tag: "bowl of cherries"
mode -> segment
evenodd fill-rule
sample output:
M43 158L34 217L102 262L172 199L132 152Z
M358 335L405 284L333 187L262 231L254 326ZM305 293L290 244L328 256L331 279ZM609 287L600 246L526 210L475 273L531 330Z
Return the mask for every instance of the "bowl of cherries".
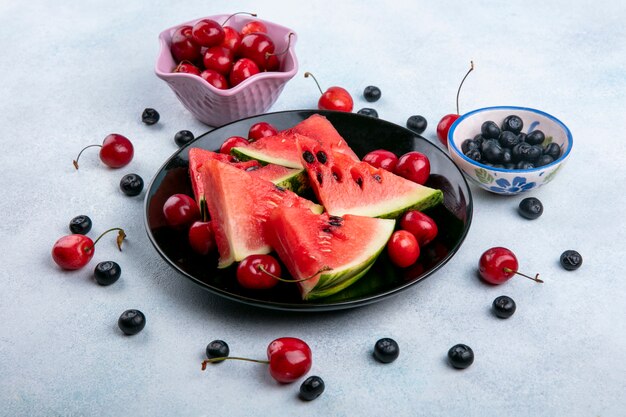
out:
M485 190L502 195L514 195L537 188L552 181L561 168L571 152L573 141L571 133L567 126L553 116L542 111L524 107L506 106L499 106L474 110L458 118L451 127L448 133L448 150L453 160L470 180Z
M266 112L275 102L286 84L297 72L298 66L294 48L297 36L294 31L280 25L241 13L232 15L216 15L194 20L166 29L159 35L160 49L155 68L156 75L167 82L181 102L197 119L211 126L219 126L235 120Z

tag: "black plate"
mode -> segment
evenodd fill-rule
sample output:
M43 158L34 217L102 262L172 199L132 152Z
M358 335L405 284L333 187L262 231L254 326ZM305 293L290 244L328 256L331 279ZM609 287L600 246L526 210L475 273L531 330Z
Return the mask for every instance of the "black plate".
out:
M237 301L265 308L300 311L319 311L351 308L381 300L409 287L430 275L445 264L458 250L469 229L472 216L472 197L467 183L463 175L446 153L422 137L402 127L380 119L349 113L303 110L271 113L240 120L208 132L178 151L161 167L148 188L145 201L146 225L148 236L160 255L176 270L202 287L218 295ZM259 291L247 290L239 286L236 280L234 267L223 270L216 269L217 256L202 257L195 255L188 245L186 233L167 227L162 212L163 203L172 194L183 193L193 196L188 173L188 151L192 146L217 151L226 138L236 135L246 137L250 126L261 121L269 122L280 130L292 127L315 113L326 116L360 158L374 149L388 149L399 155L415 150L427 154L431 164L431 175L426 185L443 190L445 203L427 212L436 222L439 228L438 238L423 249L418 263L407 269L400 269L393 266L384 252L369 272L352 286L328 298L311 301L302 301L296 285L282 282L271 290Z

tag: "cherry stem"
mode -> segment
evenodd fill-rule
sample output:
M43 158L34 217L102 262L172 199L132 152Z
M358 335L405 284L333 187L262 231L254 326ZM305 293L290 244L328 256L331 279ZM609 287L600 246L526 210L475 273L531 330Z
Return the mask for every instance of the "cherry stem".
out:
M524 277L537 282L540 283L544 283L544 281L540 279L539 278L539 274L536 274L535 277L532 277L506 267L503 268L503 269L505 273L512 273L523 276Z
M290 47L291 39L292 36L295 35L292 31L288 35L288 43L284 50L278 53L267 53L265 54L265 58L266 60L270 58L269 57L274 55L277 56L283 55L287 53Z
M323 95L323 92L318 82L314 76L309 72L305 72L304 75L305 78L308 78L309 76L314 79L315 83L316 83L321 94Z
M226 360L239 360L252 362L264 364L268 364L271 363L267 360L258 360L240 357L215 357L217 358L207 359L202 362L202 371L206 370L206 368L207 364L211 363L220 362Z
M102 237L106 234L110 232L115 230L119 231L117 238L117 245L119 250L121 251L122 249L122 243L126 236L126 235L123 229L119 228L111 228L102 233L94 242L92 246L85 248L85 251L91 251Z
M256 13L242 12L238 12L231 15L223 22L221 26L223 27L228 21L229 20L234 16L242 14L244 14L249 15L255 17L258 15Z
M257 269L274 278L277 280L284 282L292 283L296 283L306 281L311 279L323 272L324 272L332 270L332 268L325 266L323 267L310 277L295 280L293 279L287 279L279 277L271 273L264 268L263 265L257 265Z
M87 149L93 147L102 147L102 145L92 144L94 145L90 145L82 149L75 160L73 160L73 164L76 170L79 168L78 161L82 153Z
M470 68L465 75L462 80L459 86L457 91L456 102L456 106L457 114L460 114L459 109L459 97L462 85L469 74L473 71L474 67L473 61L470 61Z

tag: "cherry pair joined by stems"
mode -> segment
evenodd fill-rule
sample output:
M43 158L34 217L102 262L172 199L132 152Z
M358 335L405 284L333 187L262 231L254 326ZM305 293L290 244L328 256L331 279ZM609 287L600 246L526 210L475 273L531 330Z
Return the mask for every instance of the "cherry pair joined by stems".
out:
M134 149L132 144L129 139L122 135L118 134L110 134L105 137L102 145L93 144L86 147L81 150L76 158L73 162L75 169L79 169L78 161L82 153L87 149L93 147L100 147L99 157L104 164L112 168L119 168L127 165L132 160L134 153Z
M353 100L348 91L341 87L335 86L329 88L325 91L323 91L315 77L309 71L304 73L305 78L311 77L315 82L321 94L321 96L318 102L318 108L321 110L334 110L346 112L351 112L353 109Z
M465 80L471 71L473 71L474 67L473 61L470 61L470 68L465 75L462 80L459 86L457 91L456 102L456 114L448 114L443 117L440 121L437 126L437 135L439 139L443 144L447 146L448 138L448 133L451 126L460 116L459 109L459 97L461 88Z
M273 256L264 254L256 254L248 256L240 262L237 268L236 274L239 284L245 288L252 289L268 289L274 287L279 281L291 283L296 283L308 280L316 276L320 273L332 269L328 267L324 267L311 276L301 279L285 279L280 276L282 272L280 265Z
M93 257L95 250L95 246L100 239L106 234L112 231L118 231L117 242L118 249L121 251L122 243L126 235L123 229L119 228L113 228L104 232L97 238L95 242L90 238L84 235L78 234L74 234L63 236L54 243L52 250L52 259L62 268L68 270L75 270L84 267Z
M484 252L481 256L479 262L479 273L482 279L489 283L496 285L504 283L515 275L519 275L539 283L545 282L540 279L537 273L534 277L518 272L518 261L513 252L506 248L502 247L493 247Z

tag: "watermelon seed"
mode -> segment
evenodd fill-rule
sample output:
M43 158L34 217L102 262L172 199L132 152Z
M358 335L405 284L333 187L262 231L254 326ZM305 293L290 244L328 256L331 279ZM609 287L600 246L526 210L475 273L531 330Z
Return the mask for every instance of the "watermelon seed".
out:
M329 224L332 226L341 226L343 223L343 218L336 216L330 216L329 219Z
M331 233L331 231L330 227L326 227L322 229L322 232L327 233Z
M377 182L381 183L382 181L381 177L379 176L381 175L375 174L374 173L373 177Z
M359 177L360 178L356 178L355 181L360 188L364 187L363 186L363 179Z
M316 154L316 156L317 158L320 163L325 164L327 161L327 157L326 153L322 151L318 151Z
M257 170L261 167L258 165L254 165L252 166L250 166L244 170L248 172Z
M279 191L284 192L285 190L286 189L280 186L276 185L275 184L275 188Z
M315 159L314 155L308 150L303 153L303 159L308 163L312 163L316 160Z
M333 178L338 182L341 182L342 178L342 175L340 171L335 167L334 166L331 170Z
M321 173L319 172L317 172L316 176L317 180L320 185L323 183L323 178Z

